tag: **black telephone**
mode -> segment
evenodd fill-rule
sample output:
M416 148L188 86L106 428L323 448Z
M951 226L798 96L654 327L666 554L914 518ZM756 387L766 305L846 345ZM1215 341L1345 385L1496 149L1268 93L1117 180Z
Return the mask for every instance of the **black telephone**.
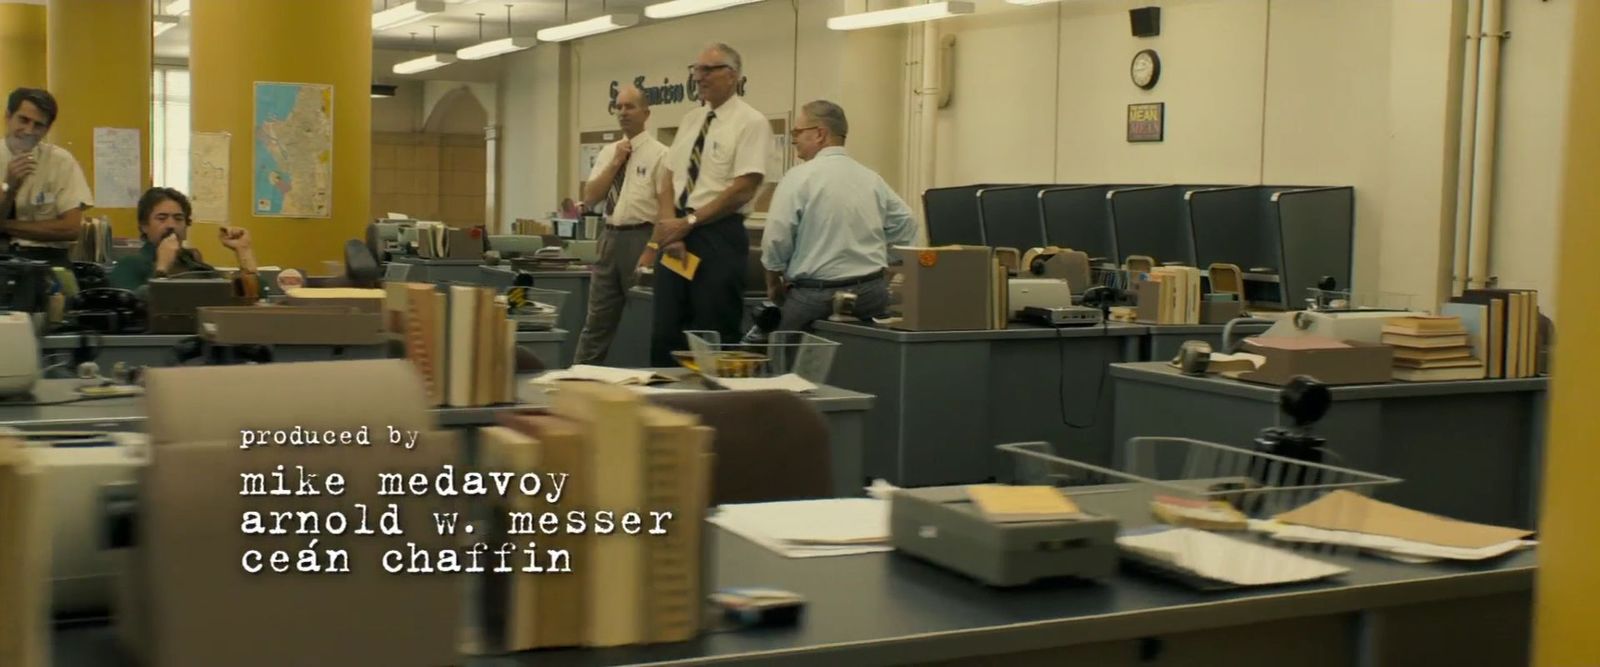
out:
M75 322L80 328L107 334L142 333L146 329L147 310L143 300L132 291L107 287L100 287L79 292L72 300L69 309Z
M107 269L98 263L76 261L71 263L71 269L80 290L88 290L109 287Z

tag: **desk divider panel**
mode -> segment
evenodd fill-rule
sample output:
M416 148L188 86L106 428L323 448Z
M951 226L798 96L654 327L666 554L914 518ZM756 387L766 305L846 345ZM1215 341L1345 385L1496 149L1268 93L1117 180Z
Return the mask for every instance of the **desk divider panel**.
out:
M1185 208L1185 193L1199 186L1164 185L1110 190L1108 198L1112 228L1115 232L1118 265L1124 264L1131 255L1150 256L1158 265L1174 263L1196 267L1196 259L1194 239Z
M983 188L977 194L981 224L988 246L1012 248L1024 253L1029 249L1046 245L1043 224L1038 203L1040 191L1053 186L1047 185L1018 185Z
M986 188L998 187L1004 184L977 184L971 185L928 189L922 194L929 244L935 246L959 244L964 245L987 245L980 217L977 193Z
M1112 225L1107 195L1111 190L1136 186L1099 185L1070 185L1045 188L1038 193L1038 205L1047 245L1063 247L1085 252L1093 265L1118 264L1120 256L1116 246L1116 238Z
M1354 187L1344 186L1297 189L1276 193L1274 209L1281 239L1285 272L1284 283L1291 305L1301 301L1323 276L1333 277L1337 290L1352 290L1353 261Z

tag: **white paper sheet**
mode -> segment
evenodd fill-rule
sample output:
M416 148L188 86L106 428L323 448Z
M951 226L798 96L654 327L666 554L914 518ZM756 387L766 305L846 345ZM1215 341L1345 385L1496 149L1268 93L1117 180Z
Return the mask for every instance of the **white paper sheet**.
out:
M191 135L190 155L190 192L193 208L193 216L196 221L226 222L230 219L228 213L230 172L230 148L231 134L224 132L198 132Z
M652 371L587 365L580 364L564 369L547 372L531 380L534 384L545 385L553 385L563 381L582 380L621 385L643 385L661 376Z
M1529 540L1513 540L1477 549L1450 547L1419 542L1392 537L1346 531L1335 531L1296 525L1279 524L1272 522L1252 522L1252 529L1271 534L1274 539L1291 542L1329 544L1356 547L1375 552L1404 561L1419 560L1426 561L1443 560L1476 561L1497 557L1537 543Z
M1316 580L1345 573L1349 569L1297 555L1287 551L1195 529L1176 528L1117 537L1117 543L1121 547L1167 563L1174 569L1207 579L1243 586L1281 584Z
M96 205L100 208L133 208L142 194L141 163L142 154L139 129L96 127L93 131L93 163Z
M776 377L760 378L714 378L715 383L730 390L743 391L783 390L798 393L807 393L815 390L818 386L792 373Z
M865 498L828 499L731 505L722 505L708 521L787 557L795 558L849 555L890 551L888 501Z

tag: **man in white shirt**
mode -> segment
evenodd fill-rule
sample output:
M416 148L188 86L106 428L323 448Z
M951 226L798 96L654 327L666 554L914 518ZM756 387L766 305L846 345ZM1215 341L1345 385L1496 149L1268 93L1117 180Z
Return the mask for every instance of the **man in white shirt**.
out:
M843 146L849 128L843 109L833 103L821 100L803 105L790 136L800 158L806 162L789 171L776 188L767 215L762 244L769 299L781 306L780 330L801 330L832 313L834 295L841 291L855 294L854 314L865 319L886 313L890 302L885 273L890 245L910 245L916 241L917 228L908 207L878 174L851 158Z
M598 242L598 259L593 268L587 319L577 345L575 364L597 364L603 362L613 339L642 253L651 238L653 222L658 212L656 185L659 165L668 148L644 130L650 114L647 98L636 87L628 86L618 91L616 113L624 138L602 149L583 189L582 198L584 206L605 216L606 224Z
M59 108L53 96L43 89L18 88L10 93L7 99L4 142L0 142L0 165L4 165L4 179L0 183L0 232L10 238L13 252L21 257L50 262L57 266L70 267L69 249L78 238L83 211L93 206L92 195L80 166L70 153L58 146L42 142L56 119Z
M764 177L773 136L766 116L748 105L737 93L742 77L742 59L734 49L721 43L708 46L689 69L703 105L686 113L664 164L666 170L658 194L660 208L652 242L665 255L684 258L688 252L700 259L692 281L658 265L655 271L651 361L654 366L674 366L672 351L686 348L684 330L716 331L724 342L740 340L749 243L744 223Z

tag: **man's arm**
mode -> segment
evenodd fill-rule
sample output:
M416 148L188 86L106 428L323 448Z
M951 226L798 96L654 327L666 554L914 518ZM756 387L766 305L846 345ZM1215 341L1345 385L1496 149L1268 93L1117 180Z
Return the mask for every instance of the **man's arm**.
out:
M610 185L615 178L618 170L622 168L624 162L618 158L620 153L615 150L616 143L605 147L597 158L596 164L582 190L581 197L584 207L592 210L595 205L604 200L607 195Z
M910 210L903 200L885 183L880 180L879 188L884 214L884 225L888 247L910 245L916 244L918 233L917 226Z
M768 297L775 303L779 303L783 292L783 281L794 252L794 229L800 214L796 191L797 187L796 174L792 174L780 183L774 193L762 234L762 263L766 271L766 284Z
M658 201L657 222L676 218L676 208L673 199L673 191L674 175L670 168L664 165L660 166L660 174L656 191Z
M15 238L38 242L65 242L77 240L81 228L83 207L75 207L55 219L35 221L23 221L12 219L0 220L0 229Z

